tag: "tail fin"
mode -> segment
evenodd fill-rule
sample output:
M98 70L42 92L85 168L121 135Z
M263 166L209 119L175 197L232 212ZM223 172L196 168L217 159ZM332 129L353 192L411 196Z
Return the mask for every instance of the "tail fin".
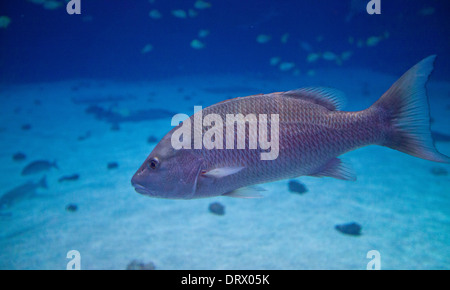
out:
M426 93L426 82L433 69L433 64L436 57L437 56L433 55L426 58L414 66L409 70L398 80L391 87L371 108L387 115L389 126L387 137L383 145L420 158L438 162L450 163L450 158L438 152L434 146L430 129L430 121L428 99Z
M53 166L53 167L59 170L59 168L55 159L53 163L50 164Z

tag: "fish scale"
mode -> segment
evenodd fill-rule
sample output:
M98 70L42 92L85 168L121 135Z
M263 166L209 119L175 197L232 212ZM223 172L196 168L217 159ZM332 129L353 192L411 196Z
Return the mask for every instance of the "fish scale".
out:
M174 149L171 144L172 134L184 126L184 123L172 129L157 145L132 178L132 184L139 193L155 197L182 199L189 199L224 195L238 197L251 197L256 195L245 189L253 185L306 175L320 177L331 177L347 180L355 180L355 176L338 157L347 152L365 146L374 144L389 147L417 157L437 162L449 163L450 158L438 152L434 147L429 128L429 114L425 85L432 70L435 56L430 56L420 62L403 75L375 104L365 110L354 112L341 111L340 93L335 90L326 88L307 88L290 91L241 97L220 102L197 112L186 121L192 123L190 140L193 145L196 135L203 136L212 128L195 126L195 120L210 114L218 114L223 120L223 149ZM271 114L279 114L279 155L273 160L262 160L261 153L267 151L261 149L259 142L257 149L249 149L249 140L258 137L258 132L252 132L247 128L245 134L245 149L226 149L226 122L227 114L241 114L245 116L253 114L259 119L261 114L267 115L267 133L271 132L272 126L270 119ZM237 130L233 130L235 143L237 139Z

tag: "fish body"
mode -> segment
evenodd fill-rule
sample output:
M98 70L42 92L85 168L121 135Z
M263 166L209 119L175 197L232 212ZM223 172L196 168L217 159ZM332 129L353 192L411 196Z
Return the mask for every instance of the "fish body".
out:
M35 174L47 171L51 169L51 168L55 168L58 169L58 167L55 160L53 163L45 160L38 160L32 162L25 167L22 171L21 175L28 175Z
M60 177L58 180L59 183L67 181L74 181L78 180L80 176L78 175L80 174L71 174L73 175L68 175Z
M30 181L18 186L7 192L0 198L0 209L7 208L19 201L28 198L33 197L36 193L37 188L47 188L46 178L44 177L37 183L35 183Z
M248 145L253 133L249 130L245 131L246 148L242 149L193 149L174 149L171 142L173 134L180 128L181 124L173 129L162 139L135 174L131 182L137 192L148 196L179 199L190 199L226 195L236 197L254 197L259 188L253 185L301 176L330 177L346 180L356 180L355 176L338 157L347 152L368 145L379 145L389 147L423 159L439 162L449 162L450 158L438 152L434 147L429 128L429 116L425 85L433 66L435 56L430 56L419 63L402 76L378 101L366 110L355 112L342 111L339 93L335 90L320 88L310 88L231 99L208 107L190 117L188 121L194 123L199 114L217 114L225 120L228 114L279 115L279 154L274 160L261 160L261 153L266 151L259 146L255 149L250 149ZM203 127L201 133L204 137L208 130ZM227 138L224 127L223 140ZM269 121L268 128L273 125Z
M174 115L174 113L167 110L161 109L153 109L132 111L122 114L112 110L108 109L104 109L103 107L96 105L92 105L85 110L87 114L93 114L98 120L102 120L114 124L118 124L124 122L138 122L150 120L154 120L168 118Z
M12 158L15 161L22 161L26 159L26 155L24 153L18 152L19 153L15 153Z

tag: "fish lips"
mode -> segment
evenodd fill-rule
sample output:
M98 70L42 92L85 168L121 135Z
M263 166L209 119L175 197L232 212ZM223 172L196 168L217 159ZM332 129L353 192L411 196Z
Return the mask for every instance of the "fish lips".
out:
M134 186L135 191L141 194L151 196L154 194L149 190L143 186L139 184L133 183L132 184L133 188Z

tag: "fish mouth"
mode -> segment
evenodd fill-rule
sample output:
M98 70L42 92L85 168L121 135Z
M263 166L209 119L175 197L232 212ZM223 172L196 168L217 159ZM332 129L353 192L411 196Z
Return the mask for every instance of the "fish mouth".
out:
M132 186L134 187L135 191L141 194L146 195L151 195L149 196L153 195L151 191L150 191L146 188L143 186L142 185L133 183Z

